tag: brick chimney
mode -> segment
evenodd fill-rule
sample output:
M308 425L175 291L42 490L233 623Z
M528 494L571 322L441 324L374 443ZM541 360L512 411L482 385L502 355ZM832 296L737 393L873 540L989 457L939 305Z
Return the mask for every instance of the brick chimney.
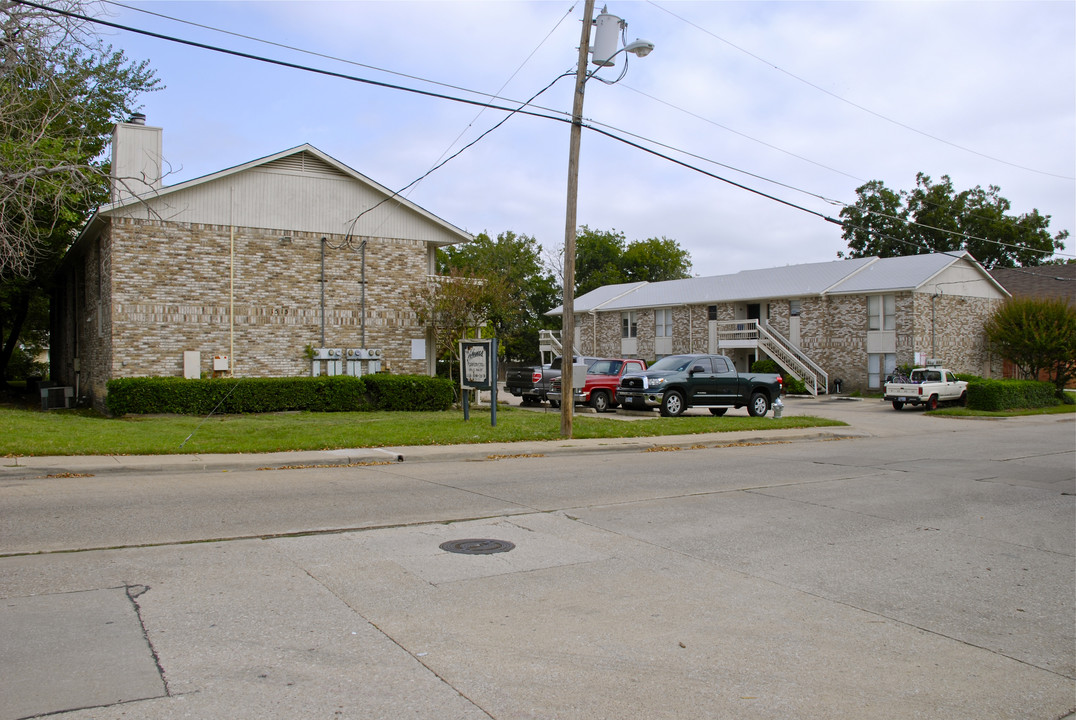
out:
M145 125L145 115L136 112L128 121L115 126L112 139L112 180L111 201L115 202L137 195L151 193L162 186L163 165L162 152L162 128Z

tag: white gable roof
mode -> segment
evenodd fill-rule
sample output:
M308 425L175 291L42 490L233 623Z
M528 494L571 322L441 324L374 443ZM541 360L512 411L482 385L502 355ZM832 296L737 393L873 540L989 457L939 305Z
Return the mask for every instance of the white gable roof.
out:
M961 251L887 258L870 257L743 271L733 274L656 282L606 286L587 293L575 301L574 312L617 311L683 305L696 305L842 294L869 294L917 290L926 286L955 265L969 271L960 281L963 286L972 281L990 285L989 294L1001 297L1008 295L968 252ZM559 316L564 308L558 307L546 314Z
M173 221L272 228L297 231L370 236L412 238L441 245L472 240L471 235L400 196L309 144L305 144L207 175L102 206L97 213L103 216L154 216ZM358 223L351 222L362 213Z

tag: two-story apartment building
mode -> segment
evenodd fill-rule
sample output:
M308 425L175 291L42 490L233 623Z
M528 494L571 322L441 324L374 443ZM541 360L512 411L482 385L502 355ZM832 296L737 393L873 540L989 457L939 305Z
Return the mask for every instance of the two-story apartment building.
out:
M987 350L982 324L1008 294L966 251L888 258L869 257L746 271L728 275L605 286L575 299L575 346L579 354L653 359L673 353L718 352L732 356L739 370L747 370L755 359L772 358L789 374L803 380L811 392L832 392L838 379L844 391L880 388L887 374L899 365L922 363L928 358L938 358L957 371L986 376L1000 376L1002 363Z
M317 372L342 373L349 370L346 357L326 357L331 350L376 350L378 367L400 373L433 373L435 355L429 329L419 324L409 303L432 279L436 247L470 240L472 236L392 192L308 144L185 182L163 187L162 130L137 117L116 127L113 142L111 203L98 209L70 250L56 278L52 301L51 378L101 403L109 378L140 376L295 376Z

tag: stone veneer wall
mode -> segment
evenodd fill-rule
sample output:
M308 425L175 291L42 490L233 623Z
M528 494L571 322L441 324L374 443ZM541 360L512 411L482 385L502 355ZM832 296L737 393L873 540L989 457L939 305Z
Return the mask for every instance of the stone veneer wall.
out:
M924 293L915 296L914 312L915 320L914 350L941 360L943 364L958 373L968 373L985 377L1002 377L1003 361L988 349L983 325L1004 300L998 299L943 295L934 298ZM909 355L908 362L914 359ZM898 357L898 363L904 361Z
M931 313L931 296L924 293L895 293L897 365L912 364L915 351L939 358L954 371L1000 378L1002 369L1000 361L991 355L986 347L983 324L1002 300L955 296L940 296L934 300L933 319ZM842 391L867 390L868 376L867 329L867 295L836 295L802 298L800 321L800 348L828 373L831 385L835 378L843 379ZM619 311L597 313L577 316L577 324L583 323L581 350L586 355L620 357L621 315ZM674 308L673 353L708 353L708 314L706 305ZM636 357L654 361L654 315L652 310L637 310L638 332ZM788 298L769 301L769 327L788 338L790 308ZM718 321L734 320L734 303L718 303Z
M201 351L201 373L210 374L215 355L231 355L230 290L230 227L127 219L111 219L112 229L103 235L105 266L111 275L99 300L107 318L101 337L81 339L78 350L84 371L107 357L108 368L94 374L93 390L103 396L104 383L112 377L182 375L184 350ZM321 234L274 229L236 228L234 240L234 376L279 377L309 375L311 366L303 349L321 346ZM411 340L427 336L409 306L409 300L425 286L428 271L426 242L414 240L370 238L366 248L366 347L383 349L383 366L397 373L426 373L426 360L410 360ZM362 347L361 252L325 247L325 347ZM94 252L87 252L83 266L88 290L96 282ZM344 236L330 235L329 244L340 245ZM91 311L88 300L83 315Z

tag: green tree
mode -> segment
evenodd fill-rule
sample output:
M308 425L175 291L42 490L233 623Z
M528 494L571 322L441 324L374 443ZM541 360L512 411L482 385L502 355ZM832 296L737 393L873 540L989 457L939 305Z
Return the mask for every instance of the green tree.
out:
M680 247L676 241L665 237L627 242L624 234L615 230L599 231L583 226L577 234L576 245L575 293L577 297L599 287L607 285L643 281L655 282L689 277L692 265L689 252Z
M575 293L577 297L601 286L629 282L624 271L625 235L615 230L606 231L593 230L584 224L576 236Z
M493 288L483 279L463 274L455 270L451 270L436 281L428 282L423 291L412 296L409 303L419 322L433 330L436 358L449 360L449 376L459 365L458 340L470 337L479 337L481 330L499 293L499 289Z
M438 253L438 271L443 274L457 273L484 279L489 303L487 320L498 337L500 356L511 361L530 361L539 359L539 330L555 326L556 320L546 317L545 313L557 305L560 292L555 277L543 264L538 243L532 237L505 230L493 239L485 232L478 234L472 242L443 248Z
M92 209L109 198L108 163L104 156L114 124L136 111L135 100L141 93L157 89L158 81L145 62L135 64L103 44L78 21L8 0L0 0L0 305L5 311L0 348L0 377L6 381L8 363L18 347L30 345L45 329L39 324L42 313L34 311L46 293L49 278ZM81 1L62 3L64 9L83 10Z
M1010 215L1011 203L1001 195L998 186L980 187L957 192L947 174L936 184L926 174L918 173L914 190L895 192L876 179L857 188L857 202L842 209L843 237L848 244L849 252L838 252L839 257L883 257L966 250L987 268L1039 265L1049 261L1054 252L1062 250L1069 233L1066 229L1051 236L1049 229L1050 215L1040 215L1037 209L1018 216Z
M679 279L690 277L692 265L689 252L680 247L675 240L662 237L634 241L628 244L624 253L624 262L628 278L632 281L643 281L654 282Z
M1011 298L998 308L985 325L986 337L993 349L1004 358L1013 363L1026 378L1037 379L1044 372L1049 375L1060 393L1076 372L1076 309L1061 299Z

